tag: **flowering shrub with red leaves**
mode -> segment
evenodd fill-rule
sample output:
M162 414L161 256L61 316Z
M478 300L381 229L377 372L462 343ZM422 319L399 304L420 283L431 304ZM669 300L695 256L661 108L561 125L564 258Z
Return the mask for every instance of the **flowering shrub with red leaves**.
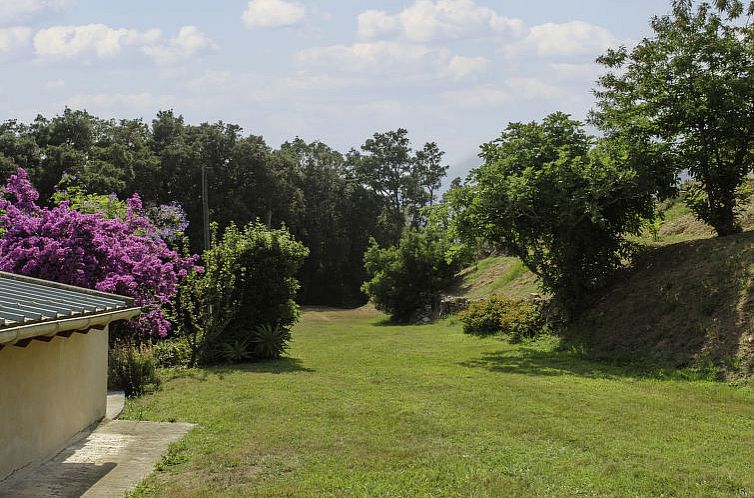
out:
M137 195L125 200L128 208L125 218L105 219L101 214L85 214L72 209L66 200L55 207L49 208L37 206L39 195L30 183L24 170L20 167L16 174L11 176L3 190L0 200L0 229L3 233L0 239L0 270L132 297L138 306L146 307L147 311L127 324L132 332L144 337L152 335L165 337L171 329L161 306L169 302L175 294L179 280L195 267L196 256L183 257L168 246L148 219L138 214L142 203Z

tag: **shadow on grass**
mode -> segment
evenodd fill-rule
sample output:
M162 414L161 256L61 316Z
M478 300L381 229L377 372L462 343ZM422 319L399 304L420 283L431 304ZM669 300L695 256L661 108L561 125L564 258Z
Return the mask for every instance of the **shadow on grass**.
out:
M207 380L210 375L216 375L221 378L225 375L240 372L249 372L264 373L283 374L301 372L314 372L316 371L304 366L302 361L298 358L287 357L283 357L278 360L273 360L260 362L240 364L230 364L191 368L174 368L166 371L166 376L168 380L183 378L195 380L202 382Z
M298 358L287 357L283 357L277 360L272 360L259 362L238 364L231 364L215 366L208 369L211 373L220 374L220 375L238 372L246 372L267 373L280 374L300 372L315 372L315 370L304 366L302 360Z
M647 364L623 362L601 362L586 359L583 354L574 350L564 350L545 351L529 347L522 346L515 349L486 353L479 358L458 363L469 368L483 368L493 372L537 376L565 376L569 375L597 379L620 379L624 378L666 380L714 380L718 372L702 369L677 369Z

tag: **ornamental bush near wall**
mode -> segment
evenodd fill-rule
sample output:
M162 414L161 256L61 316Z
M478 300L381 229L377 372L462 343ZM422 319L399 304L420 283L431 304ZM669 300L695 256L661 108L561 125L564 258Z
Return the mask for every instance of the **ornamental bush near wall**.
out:
M195 256L182 256L170 248L160 236L155 226L145 217L138 214L142 207L139 197L135 195L126 200L127 211L124 218L115 217L107 220L101 213L88 214L77 211L65 200L55 207L40 207L37 203L39 195L30 183L24 170L20 167L16 174L10 177L2 192L0 200L2 238L0 240L0 270L132 297L137 306L147 307L147 311L129 323L129 329L138 337L167 336L171 326L162 309L175 295L178 283L195 265Z

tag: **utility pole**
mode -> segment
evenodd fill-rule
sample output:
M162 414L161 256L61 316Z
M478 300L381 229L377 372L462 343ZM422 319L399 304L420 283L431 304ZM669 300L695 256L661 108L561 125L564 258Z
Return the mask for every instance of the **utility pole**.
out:
M208 198L207 175L205 164L203 162L201 167L202 183L202 196L203 210L204 232L204 246L207 251L210 247L210 238L209 215Z

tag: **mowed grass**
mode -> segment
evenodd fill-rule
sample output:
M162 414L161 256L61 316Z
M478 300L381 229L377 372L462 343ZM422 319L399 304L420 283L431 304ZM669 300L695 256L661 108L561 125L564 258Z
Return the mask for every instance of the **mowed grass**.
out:
M172 450L155 473L140 487L135 496L392 497L605 496L754 497L754 390L712 382L657 379L628 374L624 369L583 361L577 353L557 350L555 339L514 346L496 338L479 339L463 335L460 325L449 321L427 326L390 326L381 315L366 311L309 310L295 329L290 357L280 362L174 373L161 392L128 402L126 418L192 422L198 425Z

